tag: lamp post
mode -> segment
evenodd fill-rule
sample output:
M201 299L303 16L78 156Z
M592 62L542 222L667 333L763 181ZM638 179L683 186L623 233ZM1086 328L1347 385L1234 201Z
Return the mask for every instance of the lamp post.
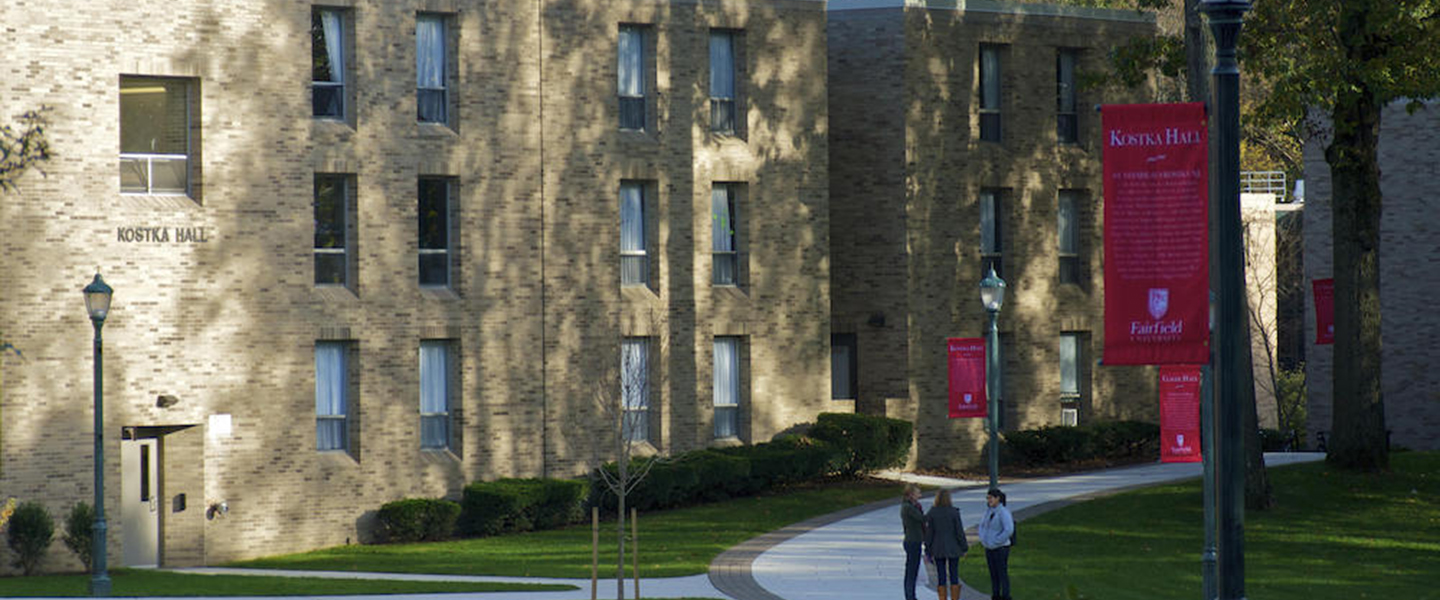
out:
M1224 600L1244 599L1243 519L1245 474L1243 450L1244 416L1241 402L1246 386L1253 386L1253 381L1242 381L1240 366L1245 355L1245 279L1239 198L1239 68L1236 58L1236 43L1243 21L1243 14L1251 8L1249 0L1202 0L1200 9L1207 17L1215 44L1211 109L1214 131L1211 153L1211 208L1215 225L1215 261L1211 268L1217 299L1216 359L1215 384L1218 395L1216 407L1218 519L1218 597Z
M1004 301L1006 283L999 277L992 266L979 284L981 301L989 316L986 347L986 357L987 419L989 430L989 484L991 489L997 488L998 468L998 428L999 424L998 401L1001 392L1002 378L997 320Z
M1201 369L1201 409L1203 477L1204 547L1202 555L1202 587L1204 600L1217 600L1216 572L1217 566L1215 504L1215 462L1214 453L1216 441L1215 431L1213 387L1212 383L1213 343L1212 338L1210 355ZM1215 294L1211 291L1209 305L1209 331L1213 333L1216 321Z
M107 572L106 553L107 527L104 508L103 377L103 348L101 331L109 309L114 289L105 284L98 271L92 282L83 289L86 308L94 329L93 349L94 415L94 486L95 520L93 526L92 575L90 590L92 596L109 596L111 592L111 581Z

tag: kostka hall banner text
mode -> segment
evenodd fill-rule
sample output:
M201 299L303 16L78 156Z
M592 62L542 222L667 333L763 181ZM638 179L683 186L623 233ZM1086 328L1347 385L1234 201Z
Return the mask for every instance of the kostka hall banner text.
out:
M1197 364L1206 363L1208 338L1208 137L1204 104L1111 105L1102 107L1104 154L1104 232L1105 336L1103 362L1110 365Z

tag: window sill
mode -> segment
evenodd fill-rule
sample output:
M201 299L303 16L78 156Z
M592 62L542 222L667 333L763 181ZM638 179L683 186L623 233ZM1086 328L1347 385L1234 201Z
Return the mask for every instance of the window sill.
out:
M655 456L659 454L658 449L653 446L648 440L643 440L639 441L629 441L630 456L633 458L647 458Z
M460 458L452 449L448 448L421 448L421 456L427 462L444 465L454 465L460 463Z
M710 447L715 448L724 448L744 446L744 442L739 437L733 436L716 438L710 442Z
M313 133L321 135L328 135L347 138L355 133L355 129L352 123L346 119L342 118L328 117L312 117Z
M422 297L433 300L442 301L450 301L461 300L460 296L453 288L446 286L422 286L419 288Z
M347 285L323 284L313 286L316 296L323 301L328 302L351 302L358 300L358 296Z
M318 459L324 462L326 466L343 467L352 467L358 465L358 460L347 450L317 450L319 457Z
M429 122L417 122L418 131L420 139L458 139L458 132L447 123Z

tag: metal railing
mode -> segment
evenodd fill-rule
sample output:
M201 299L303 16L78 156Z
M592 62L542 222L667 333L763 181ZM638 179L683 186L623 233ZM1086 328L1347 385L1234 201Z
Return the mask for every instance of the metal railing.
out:
M1282 202L1288 192L1285 173L1281 171L1241 171L1240 176L1241 193L1268 193L1273 194Z

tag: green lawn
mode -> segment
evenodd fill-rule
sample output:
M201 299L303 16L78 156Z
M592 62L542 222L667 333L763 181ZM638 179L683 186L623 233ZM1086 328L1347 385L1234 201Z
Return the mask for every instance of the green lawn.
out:
M784 494L745 498L639 516L641 577L671 577L706 573L712 560L726 549L754 537L806 519L882 499L899 497L902 485L886 482L854 481L809 487ZM590 578L592 558L592 533L589 524L557 530L428 544L339 546L307 553L231 563L230 567L522 576L572 578ZM615 523L601 523L600 575L613 577L615 570Z
M1339 472L1320 462L1268 470L1279 506L1267 512L1247 511L1245 518L1246 597L1268 600L1353 600L1369 598L1420 600L1440 600L1440 453L1393 453L1391 474L1361 475ZM1203 546L1203 512L1200 480L1151 488L1066 507L1019 523L1020 539L1010 558L1013 596L1041 600L1063 600L1070 585L1085 598L1101 600L1142 600L1199 597L1201 589L1200 556ZM982 551L961 562L961 576L966 582L988 594L989 582Z
M222 594L228 596L285 596L318 595L526 591L571 590L574 586L500 583L421 582L375 580L356 580L312 578L185 574L161 571L119 569L110 572L113 596L201 596ZM89 596L89 574L19 577L0 577L0 597L21 597Z

